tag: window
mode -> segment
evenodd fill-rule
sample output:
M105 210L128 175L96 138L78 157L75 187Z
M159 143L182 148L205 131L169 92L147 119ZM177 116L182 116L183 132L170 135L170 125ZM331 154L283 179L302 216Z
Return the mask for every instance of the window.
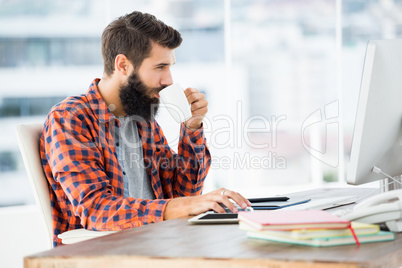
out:
M25 97L6 97L0 100L0 118L5 117L18 117L41 116L46 116L50 109L57 103L58 103L68 96L64 96L62 97L29 97L31 98Z
M230 187L247 195L268 194L290 191L295 187L311 186L336 181L343 183L349 155L366 42L370 39L402 37L402 21L398 19L402 10L402 1L358 0L308 0L304 1L286 0L168 0L164 1L124 0L98 2L87 0L57 1L45 0L41 1L26 0L22 1L3 1L0 7L0 24L8 27L0 27L0 122L2 126L0 139L0 206L33 202L30 186L23 168L14 134L18 123L43 122L48 109L65 97L84 93L92 79L101 76L103 67L100 52L100 37L104 27L113 19L134 10L150 13L179 30L184 38L182 46L176 50L176 64L173 68L174 80L185 86L196 87L207 95L209 111L204 124L213 159L206 185L206 192L217 187ZM178 126L162 108L159 116L160 122L168 139L173 145L177 144ZM11 198L9 192L20 193Z

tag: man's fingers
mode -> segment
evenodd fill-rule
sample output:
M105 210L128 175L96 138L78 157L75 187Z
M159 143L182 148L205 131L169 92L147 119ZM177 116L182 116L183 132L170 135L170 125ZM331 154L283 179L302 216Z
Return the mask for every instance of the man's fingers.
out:
M203 93L195 92L197 93L193 93L188 96L187 97L188 102L191 104L198 103L196 102L204 101L205 99L205 95Z
M198 102L203 101L205 100L205 96L204 94L199 92L197 89L193 88L188 88L185 90L185 94L187 99L189 103L189 104L193 104Z
M235 205L230 199L237 203L240 207L244 209L248 206L251 205L247 199L246 199L241 195L236 192L223 188L222 188L212 192L209 196L209 198L215 202L219 203L225 206L231 211L235 213L239 212Z
M193 129L197 129L201 127L202 123L202 121L204 117L208 111L208 101L205 100L205 95L194 88L188 88L184 90L188 103L191 104L191 111L192 115L191 119L187 120L185 123L188 128Z
M203 110L201 109L207 108L208 104L208 101L204 99L197 101L191 104L191 111L193 112L199 110Z
M231 202L227 196L221 196L219 197L218 195L218 197L220 201L218 201L219 203L228 208L231 212L236 213L238 213L238 210L235 205Z
M184 91L185 94L188 99L189 95L193 94L194 93L199 93L199 91L197 89L193 88L186 88Z
M251 208L252 205L250 201L239 193L237 193L240 197L241 198L242 198L247 205L248 206L250 206Z
M212 204L211 209L218 213L224 213L226 212L224 208L218 203L216 202L212 202Z
M186 202L186 204L190 206L190 211L189 215L197 215L207 211L212 210L218 213L225 213L226 211L224 207L228 208L232 213L238 213L238 210L234 203L229 199L231 199L236 203L242 208L244 209L248 206L252 206L251 205L248 200L238 193L224 188L220 188L207 194L205 194L195 197L188 197L184 200L184 198L179 198L182 199Z
M243 196L236 192L230 190L226 190L224 193L224 195L230 198L238 204L241 208L245 209L246 207L251 205L248 200L243 197Z

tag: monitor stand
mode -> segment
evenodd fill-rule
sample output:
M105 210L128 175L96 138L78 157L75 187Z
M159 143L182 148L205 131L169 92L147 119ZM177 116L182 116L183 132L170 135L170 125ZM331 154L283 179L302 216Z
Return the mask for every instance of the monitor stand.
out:
M380 181L380 186L381 192L386 192L394 190L402 189L402 175L400 175L398 176L392 177L392 179L390 178L385 178L381 180Z

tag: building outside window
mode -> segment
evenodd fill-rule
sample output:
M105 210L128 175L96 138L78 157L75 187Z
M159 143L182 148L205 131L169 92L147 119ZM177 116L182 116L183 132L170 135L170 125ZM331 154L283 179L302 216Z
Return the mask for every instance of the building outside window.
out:
M308 187L334 182L343 183L347 167L365 49L368 40L402 37L402 1L396 0L277 0L213 0L115 1L73 0L69 1L31 0L12 1L2 0L0 6L0 207L34 203L32 192L22 162L15 136L16 125L23 123L43 122L50 108L67 96L85 93L93 78L102 76L103 67L100 51L100 37L103 29L112 19L135 10L151 13L181 31L184 42L176 51L176 64L173 68L173 79L185 86L193 86L205 93L209 103L209 111L204 123L205 130L213 158L212 165L206 184L205 192L220 187L230 187L249 196L290 191L299 187ZM158 119L168 139L176 147L179 127L162 108Z

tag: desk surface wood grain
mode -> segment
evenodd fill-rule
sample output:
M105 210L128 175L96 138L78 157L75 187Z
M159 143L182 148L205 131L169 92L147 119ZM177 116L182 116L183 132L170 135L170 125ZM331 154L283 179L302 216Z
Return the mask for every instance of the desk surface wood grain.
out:
M400 267L402 263L402 234L397 234L395 241L363 244L359 247L355 245L319 248L271 242L261 240L247 239L245 231L239 230L237 224L192 225L187 223L187 219L177 219L144 226L71 245L64 245L48 251L25 257L24 262L24 268L51 267L94 267L98 268L103 267L196 267Z

